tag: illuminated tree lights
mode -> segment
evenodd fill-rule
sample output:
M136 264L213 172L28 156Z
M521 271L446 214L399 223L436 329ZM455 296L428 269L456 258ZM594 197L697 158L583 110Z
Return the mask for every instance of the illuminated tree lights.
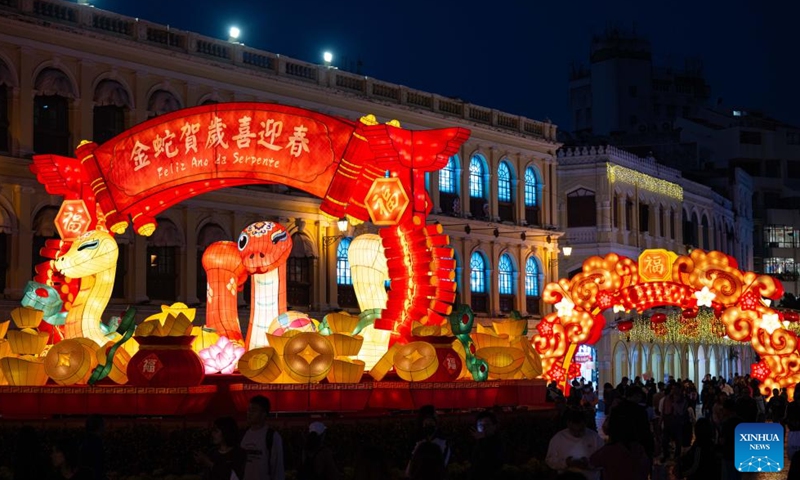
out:
M787 387L790 391L800 379L800 362L796 362L797 335L792 331L800 328L786 321L782 323L780 313L769 307L769 300L779 300L783 295L783 288L780 282L768 276L740 271L734 259L721 252L694 249L689 256L676 256L663 250L645 250L636 261L612 253L602 257L591 257L584 262L582 271L570 279L562 279L546 286L543 297L546 302L557 306L557 312L547 315L539 324L532 343L541 356L546 378L565 383L574 370L572 358L577 345L595 343L604 320L601 313L610 308L615 312L643 312L659 306L678 307L681 311L667 314L655 311L650 319L627 319L617 323L617 329L632 341L643 342L728 344L735 342L749 342L764 362L757 373L763 377L762 389L765 393L774 388Z

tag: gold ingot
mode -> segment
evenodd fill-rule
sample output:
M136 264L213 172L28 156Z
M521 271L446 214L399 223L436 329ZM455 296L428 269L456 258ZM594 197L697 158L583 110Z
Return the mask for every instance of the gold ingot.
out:
M331 383L360 383L366 363L360 360L339 357L334 358L332 366L327 376L328 381Z
M44 359L35 357L10 357L0 358L0 369L9 385L16 386L43 386L47 383L48 377L45 368Z
M364 338L358 335L354 336L339 333L335 333L327 337L333 346L335 356L354 356L358 354L363 344Z
M0 339L4 338L6 334L11 321L9 321L11 320L0 323Z
M333 363L334 350L330 341L319 333L303 332L293 337L285 346L283 358L287 374L298 382L305 383L313 383L318 382L327 376Z
M393 364L394 355L400 345L394 344L375 364L369 372L369 375L376 381L381 381L392 368Z
M358 326L359 321L359 317L344 312L330 313L324 317L332 333L352 334Z
M12 354L10 343L6 340L0 340L0 358L1 358L13 355Z
M485 333L475 333L471 335L477 351L483 348L498 347L510 347L510 343L508 335L493 335Z
M43 313L42 311L27 307L18 307L11 311L11 317L18 329L31 328L37 328L41 322L43 317Z
M27 328L23 330L12 330L7 332L7 339L10 344L12 352L18 355L39 355L44 349L50 336L48 332L40 332Z
M77 339L67 339L55 344L48 352L44 364L47 375L60 385L86 384L93 370L97 366L96 345L93 341L83 342Z
M516 343L525 354L525 358L521 367L520 372L524 378L530 379L534 379L538 377L543 373L543 369L540 354L533 349L529 341L525 336Z
M429 336L438 336L442 335L442 328L437 325L429 325L417 324L415 321L415 324L412 328L412 335L420 337Z
M146 320L137 326L135 332L134 336L160 336L161 330L161 323L157 320Z
M176 315L168 315L162 327L163 335L166 336L187 336L191 334L192 328L192 320L182 312Z
M527 320L522 319L518 320L506 320L493 322L493 328L498 335L506 335L512 339L522 336L527 326Z
M273 347L276 351L279 356L283 356L286 344L294 337L302 332L298 330L286 330L283 335L278 336L267 333L266 335L267 337L269 346Z
M401 346L395 351L393 361L398 376L407 381L423 381L429 378L437 371L439 364L436 350L430 343L419 341L406 344Z
M476 350L475 356L480 358L486 361L489 367L489 374L490 378L505 379L511 379L522 366L525 359L525 355L523 351L518 348L508 347L489 347Z
M275 349L271 347L263 347L248 351L241 357L238 363L238 369L241 374L252 381L259 383L270 383L277 379L281 374L281 370L277 360L277 354Z
M118 384L122 385L128 382L127 370L131 357L130 353L125 349L123 343L115 352L112 362L112 367L108 374L108 378ZM102 347L98 348L95 352L98 365L105 365L107 360L107 354L109 349L113 346L115 342L109 342ZM128 343L137 343L135 342L125 342Z

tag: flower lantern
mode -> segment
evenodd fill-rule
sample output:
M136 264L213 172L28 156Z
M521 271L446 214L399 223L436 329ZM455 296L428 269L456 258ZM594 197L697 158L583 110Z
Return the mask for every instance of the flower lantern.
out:
M244 347L236 343L230 342L227 337L219 337L218 343L200 351L198 355L202 358L204 365L206 374L222 373L223 374L232 374L245 351Z

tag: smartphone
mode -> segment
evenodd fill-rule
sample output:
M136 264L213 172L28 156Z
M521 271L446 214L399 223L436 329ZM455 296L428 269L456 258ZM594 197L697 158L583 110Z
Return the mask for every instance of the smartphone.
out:
M480 422L478 422L476 426L477 432L482 433L484 432L484 428L482 423Z

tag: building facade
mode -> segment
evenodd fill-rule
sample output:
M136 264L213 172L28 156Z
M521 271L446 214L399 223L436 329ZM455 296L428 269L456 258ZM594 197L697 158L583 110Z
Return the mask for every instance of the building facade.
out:
M540 298L544 283L556 278L554 258L558 249L558 196L556 176L556 126L346 72L84 6L56 0L20 1L0 3L0 211L2 262L2 315L16 306L41 257L38 252L47 239L58 237L53 222L62 199L47 194L29 171L32 155L50 153L69 156L81 140L88 139L101 143L142 122L177 109L219 102L267 102L299 107L354 120L372 113L382 122L397 118L405 129L465 126L473 135L440 173L427 178L435 219L444 225L456 252L460 302L471 304L484 321L518 311L534 320L542 309ZM319 199L279 184L225 189L190 199L159 215L157 231L149 238L129 233L117 236L120 249L116 284L107 317L134 303L143 317L159 309L161 304L179 301L204 309L206 284L200 258L205 247L218 240L235 240L246 225L259 220L277 220L289 228L295 241L288 267L288 304L318 317L336 308L357 309L350 276L347 246L355 235L376 230L369 225L351 226L340 234L335 221L319 212ZM243 308L249 301L246 285L240 301Z
M721 251L736 258L742 270L751 270L753 265L752 236L752 216L740 215L730 201L708 187L684 178L679 171L659 164L652 158L642 158L611 146L564 148L558 151L559 218L566 231L566 243L572 247L572 253L562 271L571 276L580 271L584 261L591 256L604 256L611 252L636 260L643 250L661 248L685 255L694 248ZM615 329L616 320L634 318L629 315L609 312L606 317L608 331L596 345L596 364L599 382L616 384L624 376L631 377L647 373L660 380L665 374L680 378L690 378L697 383L706 373L729 376L748 367L752 349L747 345L725 348L694 343L668 344L632 342ZM748 192L744 183L742 195L752 195L752 184Z

